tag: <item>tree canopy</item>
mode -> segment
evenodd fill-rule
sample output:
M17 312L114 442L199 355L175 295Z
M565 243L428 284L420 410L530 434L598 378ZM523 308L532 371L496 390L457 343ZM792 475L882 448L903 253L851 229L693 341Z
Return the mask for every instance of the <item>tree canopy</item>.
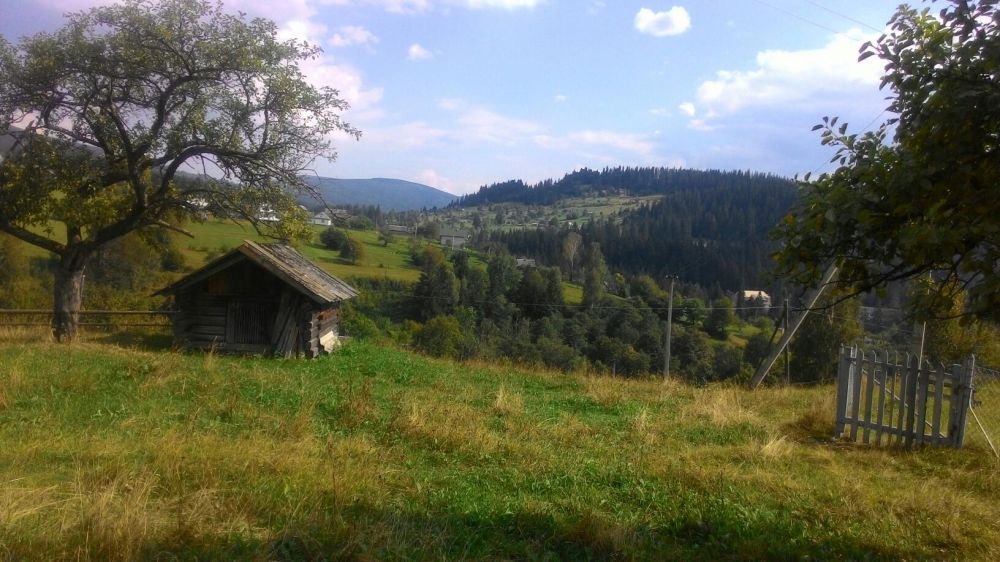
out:
M101 246L132 231L149 228L175 228L187 217L195 216L207 205L254 221L263 208L289 219L299 212L290 193L309 189L300 177L318 157L335 158L330 134L342 132L357 136L359 132L340 119L347 106L334 89L311 86L297 65L317 54L318 48L292 40L279 41L274 22L224 12L221 4L202 0L127 0L123 3L71 14L62 29L25 38L16 47L0 37L0 129L15 138L0 167L0 230L59 255L55 292L56 332L72 336L80 302L79 282L89 257ZM182 190L174 181L185 169L215 177ZM285 220L276 224L287 233L302 221ZM66 228L51 229L53 220Z
M875 56L886 62L881 86L890 93L888 110L893 116L872 132L849 134L847 124L838 124L836 118L826 118L815 128L822 131L822 144L834 146L837 169L801 186L800 200L775 233L785 246L777 254L779 272L805 284L815 284L829 263L840 265L839 285L854 294L884 287L888 282L931 276L941 291L922 308L926 317L951 304L956 292L969 291L966 312L995 319L1000 308L1000 197L996 196L1000 179L1000 33L1000 16L995 1L952 0L937 14L902 5L890 21L888 33L861 48L860 60Z

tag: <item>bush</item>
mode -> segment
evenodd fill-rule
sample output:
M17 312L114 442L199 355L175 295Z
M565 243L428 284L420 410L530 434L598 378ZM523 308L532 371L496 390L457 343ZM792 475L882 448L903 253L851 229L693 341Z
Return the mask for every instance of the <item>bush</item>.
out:
M373 339L379 335L380 331L377 325L372 319L357 311L351 306L344 306L341 313L340 328L340 332L344 335L358 339Z
M454 316L438 316L428 321L414 333L413 344L421 352L438 357L445 357L458 358L462 347L463 336L459 322Z
M356 239L348 237L346 242L342 243L340 250L340 257L354 264L365 260L366 255L366 251L362 242Z
M584 359L578 355L575 349L554 338L544 337L538 339L536 344L541 356L543 363L548 367L558 369L564 372L570 372L581 368L584 364Z
M374 224L372 220L365 216L352 216L347 221L347 225L350 229L366 231L374 228Z
M349 239L348 235L342 230L334 227L330 227L320 233L319 238L322 245L329 250L340 250L342 247Z

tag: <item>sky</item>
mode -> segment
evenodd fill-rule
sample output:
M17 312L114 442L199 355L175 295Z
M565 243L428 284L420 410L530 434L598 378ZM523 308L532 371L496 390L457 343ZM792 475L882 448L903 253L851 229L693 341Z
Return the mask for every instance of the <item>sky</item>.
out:
M753 170L789 176L828 170L832 153L810 129L825 116L839 116L854 132L870 129L886 118L886 93L878 88L883 64L875 57L857 63L859 45L879 36L900 0L620 0L224 0L226 8L275 20L283 37L305 40L324 49L322 55L302 66L312 84L335 87L351 106L343 118L364 133L360 140L336 137L338 159L314 163L318 175L343 178L389 177L418 182L457 194L474 191L483 185L514 178L532 182L559 177L575 169L624 165ZM65 14L112 0L0 0L0 31L9 41L62 26Z

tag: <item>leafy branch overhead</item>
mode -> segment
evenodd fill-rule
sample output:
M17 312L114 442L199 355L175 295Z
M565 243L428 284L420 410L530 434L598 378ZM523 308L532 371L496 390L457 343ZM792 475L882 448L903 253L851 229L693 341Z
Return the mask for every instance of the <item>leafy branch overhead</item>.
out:
M360 133L340 118L347 105L334 89L308 84L298 65L317 55L318 48L293 40L279 41L274 22L226 13L221 4L202 0L127 0L122 3L68 15L68 23L55 33L39 33L13 46L0 37L0 131L14 140L0 167L0 230L61 256L55 296L58 318L60 306L70 313L78 308L79 295L65 283L80 276L90 255L105 244L135 230L154 227L175 229L184 218L196 216L206 206L255 221L260 212L301 219L293 193L312 190L301 179L317 157L334 158L336 153L330 139L338 131L358 138ZM215 178L178 187L179 174L187 170ZM287 231L277 235L294 234L301 220L279 222ZM52 230L53 221L65 225L65 236Z
M276 199L275 184L305 189L299 177L317 156L335 157L329 136L338 131L359 134L339 117L346 104L333 89L312 87L304 79L297 63L316 55L317 48L292 41L278 41L274 22L223 13L221 5L195 0L160 2L133 0L72 15L68 24L57 32L30 37L15 48L4 44L0 67L0 124L5 129L13 123L27 129L20 152L4 168L2 196L4 205L0 209L0 227L17 235L51 218L82 227L82 239L97 245L133 229L170 221L172 212L192 212L191 193L177 193L171 185L177 171L186 165L199 172L208 171L261 193L255 199ZM237 208L239 199L225 192L217 181L200 195ZM54 240L47 248L59 252L65 244ZM84 150L97 158L83 158Z
M995 319L1000 301L1000 199L1000 160L997 153L1000 140L1000 17L995 1L953 1L937 15L902 6L890 21L888 33L861 48L860 60L875 56L886 62L881 86L890 92L888 112L895 115L870 133L848 133L848 126L828 117L814 129L821 131L822 143L836 148L832 161L840 166L833 172L800 185L800 200L774 233L785 245L776 255L780 272L801 283L814 284L829 262L842 265L838 284L856 294L885 286L889 282L931 275L938 283L937 298L925 301L923 314L934 316L960 292L969 292L968 312Z

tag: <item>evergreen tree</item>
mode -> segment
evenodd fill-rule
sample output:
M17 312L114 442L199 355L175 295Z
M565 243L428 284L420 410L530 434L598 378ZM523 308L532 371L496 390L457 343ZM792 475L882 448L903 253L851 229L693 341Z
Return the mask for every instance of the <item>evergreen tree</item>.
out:
M440 249L434 246L427 246L424 250L421 260L421 275L414 292L421 315L426 319L453 313L458 302L459 296L459 282L454 274L452 264L446 260Z
M858 317L859 300L855 299L846 300L830 308L823 308L836 300L837 296L823 296L815 310L810 312L790 343L791 358L790 371L792 381L805 382L815 382L833 379L836 375L837 361L840 346L852 344L861 334L861 326Z
M583 306L590 308L601 302L605 295L605 280L608 272L599 243L593 242L588 245L584 267Z
M736 321L732 301L726 297L721 297L712 302L712 309L704 323L705 331L715 339L724 340L728 338L727 327Z

